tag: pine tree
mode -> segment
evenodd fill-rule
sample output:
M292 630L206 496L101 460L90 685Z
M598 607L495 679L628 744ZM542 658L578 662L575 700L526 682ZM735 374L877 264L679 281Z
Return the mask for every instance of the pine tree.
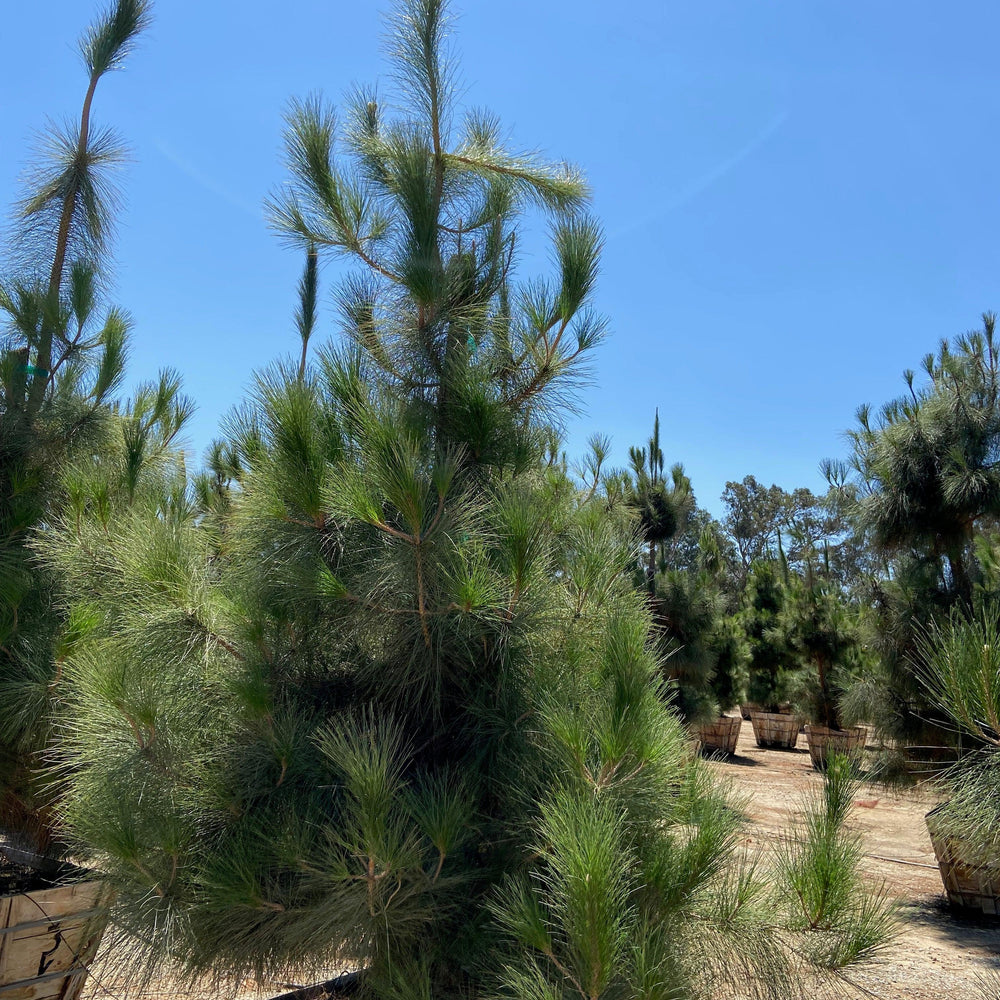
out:
M685 722L702 721L717 714L709 686L715 658L708 642L722 605L707 576L690 567L672 568L666 552L688 525L697 507L690 481L679 462L671 468L668 480L660 439L660 424L657 410L652 434L645 447L630 447L630 469L610 472L603 481L613 507L619 505L632 515L644 549L634 567L634 583L646 592L658 643L663 655L669 658L664 671L671 684L671 696Z
M869 634L879 655L878 674L870 682L869 711L887 735L926 744L947 739L942 728L928 723L936 715L913 668L920 631L932 621L944 621L955 607L970 613L991 586L980 559L989 560L989 549L1000 508L1000 466L996 463L1000 435L1000 367L993 314L983 314L983 328L941 344L937 353L923 358L924 385L920 385L913 370L903 373L908 391L873 414L869 406L859 408L857 429L851 433L853 453L848 463L827 463L827 475L849 501L860 538L882 558L881 573L871 575L864 602L871 608Z
M973 543L978 525L991 523L1000 512L1000 471L995 457L1000 433L1000 365L995 338L995 317L985 313L982 330L957 338L954 344L943 342L937 355L927 355L922 363L927 385L914 389L915 372L904 373L909 393L885 405L874 420L866 406L859 410L852 465L857 475L859 514L875 545L891 555L916 550L936 561L941 580L968 609L979 574Z
M44 851L53 848L50 805L40 788L38 772L63 695L62 664L74 645L80 621L63 613L55 579L35 557L31 544L38 531L70 507L81 507L78 470L104 478L98 503L112 504L131 491L144 464L156 461L182 425L188 406L173 375L166 372L156 385L142 387L130 402L120 405L115 396L123 378L130 322L127 313L116 307L101 309L116 199L108 172L124 155L113 135L92 125L91 112L97 86L104 75L120 66L149 19L149 4L135 0L117 0L86 32L79 43L89 80L78 125L61 131L52 126L43 144L45 155L26 176L27 193L17 210L0 289L0 312L6 321L0 351L0 824L8 834Z
M791 925L804 930L803 952L818 966L837 969L883 950L899 932L898 907L884 885L872 884L863 871L863 841L859 832L846 828L851 806L861 787L851 758L832 753L825 771L821 796L808 803L795 835L784 839L779 850L777 876L789 890L785 899L791 910Z
M986 886L995 880L1000 866L1000 606L994 598L972 615L955 608L944 622L931 623L918 637L919 677L931 702L963 737L958 761L943 775L949 800L934 812L934 832L939 838L954 838L963 865L976 872Z
M671 467L669 483L665 474L664 456L660 444L660 424L657 410L655 415L653 432L646 447L631 447L629 451L631 468L622 484L627 492L628 502L638 515L640 533L647 548L644 571L646 588L651 595L655 593L655 581L658 565L657 554L683 529L696 507L690 481L679 463Z
M722 610L720 595L712 589L706 576L677 570L661 574L657 577L655 598L651 601L654 617L654 624L668 658L665 664L666 674L674 685L677 708L684 720L693 723L704 722L719 715L720 706L713 696L712 684L718 656L714 643Z
M798 660L791 645L786 621L782 613L788 603L787 566L771 561L763 561L752 564L744 597L744 606L739 615L740 625L747 645L749 682L748 695L751 702L760 705L764 711L776 712L788 707L796 692Z
M457 114L446 51L447 8L441 0L410 0L396 9L393 53L403 112L371 91L358 91L340 118L319 99L293 105L287 126L292 181L270 203L277 228L307 254L298 319L301 354L263 373L193 484L177 466L144 476L128 505L66 510L43 546L82 624L65 668L71 692L59 748L60 813L81 852L103 867L118 890L119 925L146 944L149 958L178 962L190 974L317 976L333 963L354 962L364 996L391 998L502 995L521 998L709 997L728 991L785 997L793 961L764 901L767 888L737 853L738 812L707 779L667 702L645 597L630 585L638 541L597 485L581 490L553 453L554 427L604 325L589 309L602 235L584 209L587 189L578 173L505 148L498 121L485 113ZM357 264L336 290L342 337L309 360L317 297L316 259L333 253ZM526 207L550 214L556 274L550 281L517 279L517 225Z
M798 706L806 718L817 724L833 729L842 729L842 699L850 687L859 663L859 637L855 613L846 605L845 596L831 582L827 574L809 564L805 577L792 577L781 616L781 628L791 649L798 657L802 668L797 698Z

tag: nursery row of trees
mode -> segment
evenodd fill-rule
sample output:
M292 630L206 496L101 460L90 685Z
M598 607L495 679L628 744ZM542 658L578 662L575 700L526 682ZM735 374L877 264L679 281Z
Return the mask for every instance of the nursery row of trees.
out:
M118 925L155 956L195 974L309 974L349 957L371 996L409 998L501 992L517 998L719 996L728 988L785 997L791 977L863 958L885 938L888 911L850 886L829 910L771 893L823 858L784 852L777 880L739 849L739 812L694 756L680 718L698 719L747 697L764 704L812 701L816 717L835 725L847 691L884 699L900 732L926 713L910 662L920 622L996 590L996 365L992 323L926 361L927 382L874 417L862 413L851 466L832 467L826 496L763 487L751 477L727 487L723 524L700 511L682 467L666 472L657 429L624 470L606 470L607 443L597 440L580 476L559 457L558 428L605 324L591 309L602 239L578 171L508 149L498 119L457 105L443 51L448 11L442 0L402 2L392 19L397 95L358 90L339 114L319 98L291 106L287 121L288 183L270 201L272 224L303 253L296 357L263 371L194 475L178 442L192 405L172 371L125 396L128 314L103 302L112 220L103 171L119 154L89 120L101 77L121 65L150 16L146 0L117 0L81 41L88 78L79 125L53 145L60 158L31 180L0 289L5 326L0 368L0 797L3 827L44 850L69 851L99 867L116 886ZM520 276L517 232L527 209L548 215L555 268L547 279ZM356 265L335 291L340 337L313 350L320 314L319 259L329 255ZM813 843L831 844L850 800L847 775L829 785Z
M744 701L773 712L788 707L824 726L840 728L840 702L855 678L869 675L855 595L865 578L844 492L836 487L820 498L804 488L790 494L776 486L764 487L752 476L728 483L722 499L727 514L721 524L697 506L691 483L679 464L665 477L658 416L646 447L631 449L631 470L606 477L606 501L636 510L644 550L634 571L635 586L647 591L667 675L674 684L677 709L687 722L700 723Z
M982 329L946 342L923 360L924 381L905 371L906 393L874 413L866 406L859 409L848 460L823 463L830 489L823 495L764 486L752 476L728 483L721 499L726 514L719 522L697 506L691 484L678 464L665 476L657 419L647 447L631 449L631 468L609 482L608 497L636 508L645 549L634 571L635 582L651 594L661 646L676 649L666 668L678 681L681 712L693 720L745 699L765 705L796 704L805 716L835 727L841 718L878 721L883 734L904 741L947 738L934 725L942 719L930 703L921 674L919 646L928 628L957 614L976 614L1000 596L1000 410L997 397L998 363L994 316L985 314Z

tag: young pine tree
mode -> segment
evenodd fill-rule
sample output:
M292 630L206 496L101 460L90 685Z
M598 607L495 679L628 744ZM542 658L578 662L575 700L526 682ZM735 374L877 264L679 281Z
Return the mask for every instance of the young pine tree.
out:
M817 965L835 970L883 950L898 932L897 905L882 886L867 884L862 868L864 854L861 834L846 827L851 807L860 786L852 760L834 753L827 764L821 796L808 803L796 834L784 840L778 852L777 878L788 888L789 925L805 931L801 950Z
M754 563L750 570L744 596L744 606L738 615L748 654L747 668L749 676L747 693L751 702L770 712L780 711L789 704L796 691L798 661L791 643L784 613L788 600L788 589L785 579L787 568L771 560Z
M816 724L836 730L842 729L842 703L860 666L860 642L855 610L848 606L845 596L824 573L817 571L810 563L804 578L792 576L781 615L781 628L801 667L796 700L803 715Z

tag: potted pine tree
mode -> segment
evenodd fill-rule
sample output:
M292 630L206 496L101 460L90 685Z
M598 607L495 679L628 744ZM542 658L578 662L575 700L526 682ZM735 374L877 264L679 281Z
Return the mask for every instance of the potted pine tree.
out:
M926 820L947 897L953 906L991 916L1000 916L1000 605L991 600L974 614L952 613L944 624L932 624L920 638L921 678L933 704L945 714L972 745L965 747L959 761L946 774L945 785L950 798L927 814Z
M856 537L882 565L873 564L864 596L866 615L871 618L870 646L878 655L878 670L869 674L868 718L884 738L895 742L912 762L953 760L951 724L929 703L915 667L919 634L930 620L944 621L952 608L971 609L981 594L997 594L995 527L1000 508L996 454L1000 436L1000 353L994 313L984 313L981 328L941 342L937 352L926 355L917 373L905 371L906 391L874 412L867 405L858 409L858 424L849 434L853 452L848 463L829 463L828 470L856 526Z
M735 754L742 722L741 713L732 714L729 710L741 703L747 685L746 660L746 648L739 626L730 618L721 615L715 621L709 642L714 654L714 668L709 682L718 711L716 718L702 723L698 728L698 738L704 750Z
M811 759L815 768L822 769L831 753L857 758L865 744L866 731L864 726L844 726L840 703L844 692L850 687L859 647L857 628L841 595L807 566L805 578L790 581L783 611L784 631L792 650L801 658L802 670L797 680L795 700L799 714L808 720L805 730Z
M710 521L701 531L698 538L697 561L700 573L716 593L716 613L708 642L714 658L713 670L709 681L718 713L715 719L706 721L699 727L699 738L703 748L711 752L735 753L742 722L742 704L745 698L748 678L746 669L747 651L741 627L732 613L734 602L730 578L718 531ZM740 713L734 716L729 711L736 706Z
M790 710L798 678L799 664L789 642L782 614L788 597L782 571L775 561L759 561L753 565L748 576L743 609L738 616L748 653L748 697L751 704L750 719L758 746L764 748L795 749L801 723L799 716Z
M703 566L671 567L663 551L685 527L696 505L691 485L680 463L671 468L669 485L664 475L664 457L659 445L660 427L658 412L647 448L630 448L631 472L626 481L627 505L638 513L638 533L647 550L636 575L647 588L656 631L664 657L664 673L670 684L675 708L705 750L734 753L740 722L727 717L722 710L734 704L728 676L719 678L720 703L714 682L717 672L718 642L727 643L721 625L725 600L712 573ZM661 572L656 571L659 549Z
M675 704L682 719L694 729L719 715L711 684L716 656L711 642L718 614L718 596L703 575L681 570L670 570L657 576L655 596L651 600L654 622L664 655L664 672L671 684Z
M653 600L654 622L665 654L664 669L671 686L675 706L705 751L735 753L741 718L727 716L724 711L739 698L734 687L738 641L721 616L721 598L704 574L674 570L659 575L656 584L656 596Z

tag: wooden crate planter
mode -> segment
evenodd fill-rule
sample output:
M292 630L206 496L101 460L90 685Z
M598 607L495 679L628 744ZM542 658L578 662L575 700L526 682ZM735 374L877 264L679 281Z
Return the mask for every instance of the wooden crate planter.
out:
M1000 859L994 864L984 865L971 862L968 858L968 847L960 838L946 835L941 829L936 815L943 807L939 806L927 814L925 818L947 898L952 907L1000 918Z
M721 716L712 722L696 727L696 734L699 740L703 751L712 752L723 752L729 754L735 754L742 721L741 717Z
M85 983L88 965L95 955L106 923L109 892L103 880L66 881L64 876L52 882L40 877L41 887L32 886L0 896L0 1000L77 1000Z
M762 748L794 749L796 745L800 726L800 719L794 715L782 713L772 713L753 710L751 714L751 722L757 745Z
M814 767L819 771L825 768L827 756L835 753L857 758L865 746L867 732L863 725L840 730L818 725L806 725L805 730L810 756Z

